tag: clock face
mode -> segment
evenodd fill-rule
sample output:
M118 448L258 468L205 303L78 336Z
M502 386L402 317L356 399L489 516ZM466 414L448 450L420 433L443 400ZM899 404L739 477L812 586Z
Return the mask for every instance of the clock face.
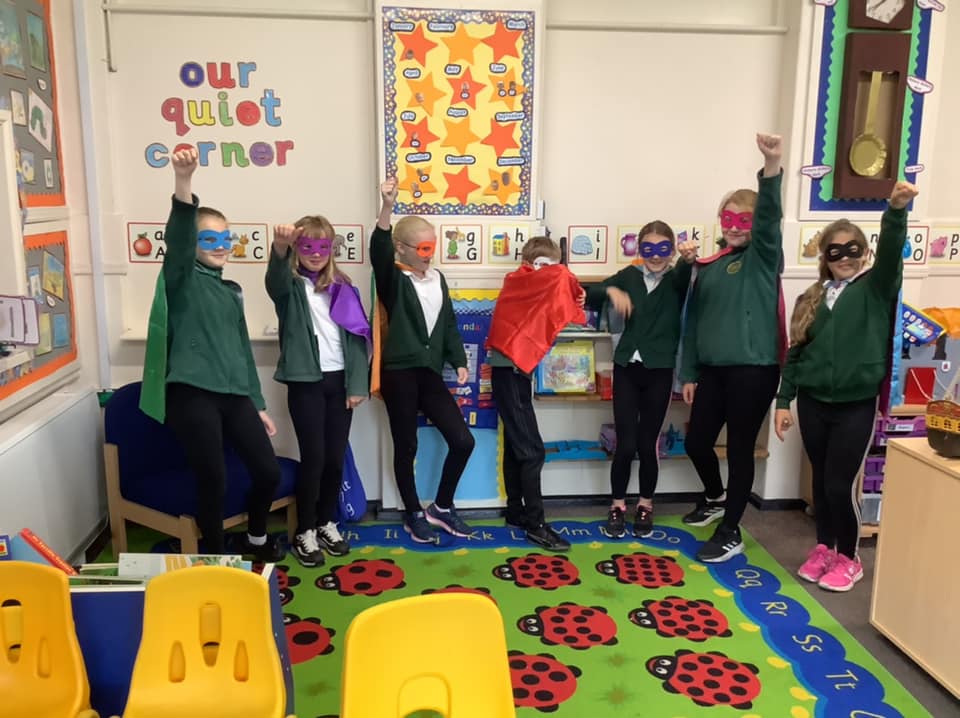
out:
M885 24L889 24L904 7L907 0L867 0L865 12L866 16L872 20Z

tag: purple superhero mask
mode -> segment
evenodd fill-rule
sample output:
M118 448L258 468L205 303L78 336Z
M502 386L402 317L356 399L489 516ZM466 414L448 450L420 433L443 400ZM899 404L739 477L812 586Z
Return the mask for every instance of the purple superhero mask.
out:
M198 230L198 245L201 250L208 251L214 251L218 249L231 249L233 242L231 230L227 229L219 232L210 229Z
M311 238L300 236L296 241L296 248L299 255L307 257L317 255L321 257L325 257L331 254L333 242L328 238Z
M657 257L666 258L672 256L674 249L673 241L665 240L657 243L649 242L642 242L640 245L640 253L643 258L650 258Z

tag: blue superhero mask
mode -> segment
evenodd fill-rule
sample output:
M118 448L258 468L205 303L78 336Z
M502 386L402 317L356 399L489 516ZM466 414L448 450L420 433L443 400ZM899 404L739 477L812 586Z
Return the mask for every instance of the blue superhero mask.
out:
M201 250L208 251L214 251L218 249L231 249L233 242L231 230L227 229L219 232L207 229L198 231L198 245Z
M673 253L674 249L673 241L665 240L658 243L644 242L640 243L640 253L642 257L647 258L658 257L667 258Z

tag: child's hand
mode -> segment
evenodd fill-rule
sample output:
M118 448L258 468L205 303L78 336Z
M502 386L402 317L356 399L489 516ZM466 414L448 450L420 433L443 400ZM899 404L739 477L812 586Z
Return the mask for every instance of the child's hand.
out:
M682 387L682 397L684 402L688 405L692 405L694 399L696 388L696 383L685 383Z
M189 178L197 168L198 164L198 154L195 148L175 152L172 157L172 162L175 173L178 177L182 177Z
M266 432L269 437L273 437L277 434L277 430L271 418L266 411L260 411L259 414L260 417Z
M633 309L632 301L627 293L615 287L607 287L606 292L615 310L625 317L629 317Z
M470 375L467 371L467 367L463 366L457 369L457 384L462 386L467 383L467 379L469 379Z
M889 202L890 208L899 209L904 209L919 193L918 188L913 184L904 181L900 181L895 184L890 196Z
M285 249L291 246L296 240L301 231L293 225L287 224L275 225L273 236L274 245L281 249Z
M776 409L774 420L774 425L776 436L783 442L785 434L794 423L792 415L789 409Z
M766 161L776 160L778 163L782 156L782 136L769 134L757 133L756 138L757 144Z
M366 398L365 396L349 396L346 401L346 409L353 409L360 405Z
M585 305L586 294L585 290L581 287L576 297L576 301L579 307L583 308Z
M395 202L398 193L396 177L388 177L380 186L380 191L383 203L392 206Z
M683 260L688 263L692 263L696 260L699 246L698 243L692 240L690 240L679 243L677 247L678 252Z

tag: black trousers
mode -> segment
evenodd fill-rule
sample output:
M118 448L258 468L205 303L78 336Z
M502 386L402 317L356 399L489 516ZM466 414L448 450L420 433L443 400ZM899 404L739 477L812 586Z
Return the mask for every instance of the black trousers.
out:
M417 413L422 412L440 432L449 447L443 466L435 502L442 508L449 508L453 503L454 495L462 473L473 450L475 442L454 399L439 374L425 367L406 369L383 370L381 377L381 393L386 406L394 448L394 471L398 489L407 512L422 511L415 484L414 463L417 450Z
M344 456L348 440L352 418L352 410L347 408L344 371L324 372L320 382L287 382L287 400L300 451L300 462L296 492L297 496L298 534L335 520L339 491L342 481Z
M638 362L632 362L626 366L614 365L613 384L613 408L616 436L616 448L611 466L611 480L612 496L614 500L624 500L630 477L631 464L634 458L639 459L639 497L652 500L656 489L659 471L658 445L661 430L672 396L673 368L650 369Z
M874 431L877 408L876 398L853 402L835 403L823 403L801 392L797 401L798 422L804 446L811 463L817 541L851 558L855 558L860 534L860 514L855 485L856 479L864 460Z
M507 519L512 523L535 529L545 521L541 486L541 472L544 464L545 452L532 402L532 387L530 377L511 367L492 367L492 392L503 426L504 443L502 469L507 499Z
M188 464L196 476L198 501L197 522L204 541L204 551L224 554L223 508L226 485L226 470L224 454L224 439L228 441L246 467L251 479L251 486L248 498L248 532L254 536L265 535L269 508L280 480L280 470L271 443L255 406L249 397L211 392L184 384L170 383L166 391L166 423L173 431L184 449Z
M754 451L758 434L777 390L780 376L779 365L766 366L704 366L695 392L685 444L686 451L693 463L705 488L707 499L718 498L724 491L717 457L714 446L724 423L727 428L727 452L728 474L726 508L723 523L727 528L737 528L748 503L754 479L755 467Z

